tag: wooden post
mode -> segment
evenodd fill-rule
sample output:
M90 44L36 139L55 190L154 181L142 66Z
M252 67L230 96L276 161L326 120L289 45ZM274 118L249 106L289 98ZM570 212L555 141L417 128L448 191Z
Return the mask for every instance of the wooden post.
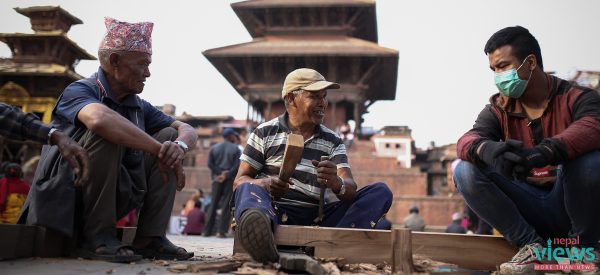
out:
M250 100L248 96L247 102L247 106L246 121L246 125L249 125L250 117Z
M353 112L355 123L355 131L354 129L355 138L358 139L361 137L362 133L362 127L361 114L361 110L360 106L361 102L357 100L353 102L354 106L354 110Z
M335 101L331 101L331 118L330 129L333 129L331 130L336 131L336 125L337 127L336 118L336 108L337 102Z
M268 100L267 103L266 109L264 117L265 117L265 120L270 120L272 117L271 118L272 101Z
M415 271L413 264L412 253L411 230L406 228L392 228L392 274L411 274Z

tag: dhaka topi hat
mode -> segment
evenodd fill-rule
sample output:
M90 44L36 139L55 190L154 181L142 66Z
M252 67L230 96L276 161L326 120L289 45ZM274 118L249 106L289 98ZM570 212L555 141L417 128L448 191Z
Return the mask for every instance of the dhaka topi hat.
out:
M104 50L131 51L143 52L145 53L152 54L152 46L151 35L153 28L153 22L145 22L133 23L123 22L109 17L105 17L106 32L100 44L99 49Z

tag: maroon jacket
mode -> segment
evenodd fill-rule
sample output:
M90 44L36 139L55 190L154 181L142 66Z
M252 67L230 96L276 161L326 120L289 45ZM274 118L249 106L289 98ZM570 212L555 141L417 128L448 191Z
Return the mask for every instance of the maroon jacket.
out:
M548 75L551 87L550 100L546 109L541 117L530 121L518 101L499 94L492 95L490 102L480 113L473 127L459 139L457 146L458 157L463 160L472 161L477 160L476 149L484 140L491 140L495 141L513 139L523 141L525 148L530 148L542 143L553 149L555 156L554 166L567 160L572 159L591 151L600 149L600 95L597 91L579 86L575 84L550 75ZM533 176L536 171L531 171Z

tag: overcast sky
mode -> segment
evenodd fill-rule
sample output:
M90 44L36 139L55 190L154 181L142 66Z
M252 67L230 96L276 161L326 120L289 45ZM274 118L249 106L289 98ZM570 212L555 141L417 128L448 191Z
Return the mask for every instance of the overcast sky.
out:
M600 71L600 15L600 1L588 0L542 0L528 1L510 0L496 1L468 0L446 1L420 0L416 1L380 0L377 4L379 45L398 50L400 54L396 101L379 101L371 106L365 118L365 126L406 125L413 129L413 137L419 147L425 147L433 140L439 145L453 143L471 127L477 115L492 94L496 91L483 47L488 38L496 31L507 26L521 25L529 29L540 43L545 69L565 74L575 69ZM178 115L185 111L194 115L231 115L242 120L246 115L246 103L210 63L201 54L202 50L251 41L250 36L229 5L232 1L221 0L193 1L147 1L139 0L67 1L1 0L0 5L0 33L32 32L27 18L15 12L12 8L39 5L59 5L83 21L84 25L75 25L68 35L83 48L96 56L98 44L105 30L103 16L109 16L128 22L154 21L152 75L147 81L142 97L157 105L172 103L176 105ZM86 77L97 70L98 61L82 61L75 70ZM10 57L10 52L7 46L0 42L0 57Z

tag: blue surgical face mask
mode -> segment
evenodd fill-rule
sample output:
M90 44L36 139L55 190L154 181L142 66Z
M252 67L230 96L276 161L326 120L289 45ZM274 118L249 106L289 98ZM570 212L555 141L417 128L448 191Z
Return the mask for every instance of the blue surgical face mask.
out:
M528 82L531 77L533 71L531 71L528 80L521 80L518 75L518 70L522 67L526 60L526 58L521 65L517 69L513 69L498 73L495 73L495 83L500 92L504 95L511 98L518 98L522 96L527 86Z

